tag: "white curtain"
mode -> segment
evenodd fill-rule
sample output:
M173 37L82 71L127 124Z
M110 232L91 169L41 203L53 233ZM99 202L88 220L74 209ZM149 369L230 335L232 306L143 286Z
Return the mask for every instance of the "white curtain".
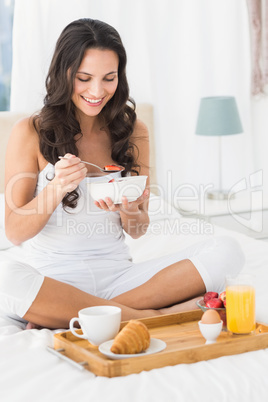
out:
M252 128L252 106L250 96L250 46L247 5L245 0L72 0L17 0L15 4L14 37L11 106L11 110L33 112L41 107L44 94L44 82L56 40L64 27L73 20L83 17L100 19L112 25L119 31L128 54L128 77L132 97L138 102L148 102L154 105L155 140L158 183L168 199L172 201L175 191L192 185L197 192L202 185L213 184L217 189L218 181L218 165L217 138L196 136L194 132L200 98L206 96L232 95L236 97L244 130L243 134L231 136L222 139L223 175L223 187L229 189L244 178L248 184L249 179L256 169L264 169L258 155L259 149L264 153L263 148L267 143L266 137L264 142L261 134L257 144Z

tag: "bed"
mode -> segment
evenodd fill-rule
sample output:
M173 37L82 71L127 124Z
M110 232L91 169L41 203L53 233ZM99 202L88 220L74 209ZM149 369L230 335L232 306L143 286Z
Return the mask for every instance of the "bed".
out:
M138 402L147 401L244 401L268 400L268 383L267 379L268 363L268 349L253 351L232 356L226 356L211 360L194 363L171 366L121 377L110 378L97 376L86 370L79 370L56 356L48 352L47 346L53 346L53 336L56 331L45 329L40 330L34 329L25 331L22 323L0 316L0 398L2 402L47 401L69 401L76 399L80 401ZM210 226L209 234L203 234L204 222L184 217L158 195L151 194L150 212L151 224L147 234L139 240L126 239L136 262L170 253L183 248L207 237L225 235L235 238L241 245L246 257L245 271L254 273L256 277L257 321L268 324L268 243L250 238L236 232L232 232L220 227ZM3 162L6 143L11 126L22 116L9 112L0 112L0 161L1 165L0 192L3 192ZM5 249L12 246L4 236L3 221L4 206L3 194L0 194L0 249ZM152 125L151 112L140 108L140 114L148 125Z

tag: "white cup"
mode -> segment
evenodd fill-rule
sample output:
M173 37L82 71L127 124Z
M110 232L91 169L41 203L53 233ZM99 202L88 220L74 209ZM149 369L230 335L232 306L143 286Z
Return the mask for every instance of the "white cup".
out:
M119 331L121 320L121 308L114 306L95 306L82 309L78 313L79 317L75 317L70 320L70 330L75 336L80 338L89 340L90 343L97 346L107 341L112 339L116 336ZM74 322L78 322L83 332L82 336L76 332L74 326Z

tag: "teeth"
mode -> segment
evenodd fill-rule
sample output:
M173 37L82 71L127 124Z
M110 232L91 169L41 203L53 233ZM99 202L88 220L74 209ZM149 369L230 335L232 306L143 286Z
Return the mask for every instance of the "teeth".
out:
M99 99L95 99L97 100L87 98L83 96L82 96L87 102L95 104L96 103L100 102L102 99L101 98Z

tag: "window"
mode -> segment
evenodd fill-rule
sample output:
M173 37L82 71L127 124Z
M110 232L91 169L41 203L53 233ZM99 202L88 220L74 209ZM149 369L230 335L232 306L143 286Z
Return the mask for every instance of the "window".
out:
M14 0L0 0L0 111L9 110L10 106L10 88L11 78L12 56L12 32L13 22Z

